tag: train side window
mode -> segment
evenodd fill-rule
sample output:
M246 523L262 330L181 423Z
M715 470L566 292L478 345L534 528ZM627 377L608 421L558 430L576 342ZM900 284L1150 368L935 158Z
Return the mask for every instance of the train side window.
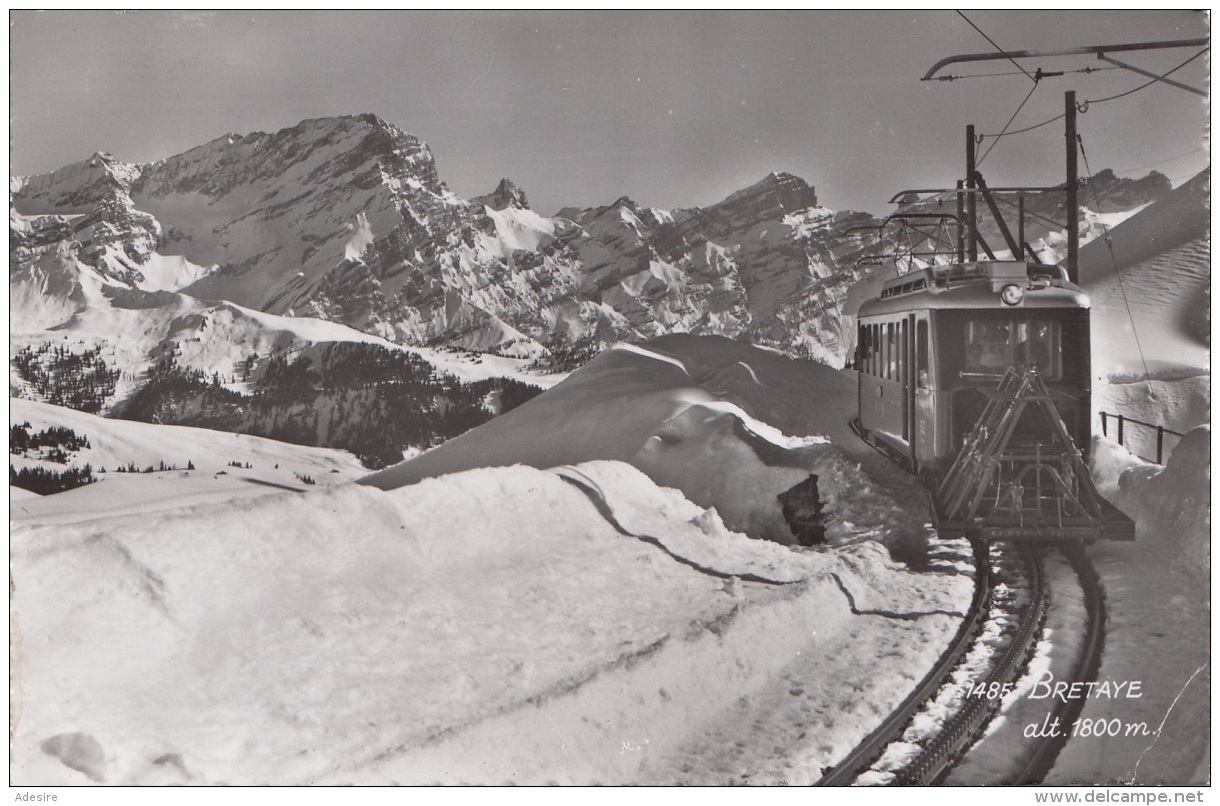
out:
M879 324L875 326L875 339L873 373L876 377L882 377L883 373L885 344L884 339L884 325Z
M916 382L919 388L929 388L929 349L928 345L929 327L927 320L918 320L916 330Z
M880 377L881 373L881 363L884 346L883 342L881 338L883 326L874 324L873 346L872 374L876 377Z
M898 380L898 335L895 323L888 323L887 328L888 337L887 344L887 356L886 354L887 366L886 377L891 380Z
M873 325L866 325L864 329L867 342L867 347L863 358L864 362L863 367L864 372L871 375L873 372L873 357L875 350L875 339L873 333Z
M880 356L882 348L881 342L879 337L880 329L880 325L871 325L872 332L870 350L870 374L876 377L880 375Z
M863 368L866 373L871 375L875 373L874 366L876 349L875 326L869 325L865 327L865 335L867 343L866 350L864 357L864 364Z
M882 378L889 378L889 345L889 332L894 326L888 323L881 325L881 366L877 368L878 372Z

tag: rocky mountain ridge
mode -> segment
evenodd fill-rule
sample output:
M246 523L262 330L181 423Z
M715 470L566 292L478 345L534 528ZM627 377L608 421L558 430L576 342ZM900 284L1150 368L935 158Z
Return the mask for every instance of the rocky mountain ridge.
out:
M427 144L372 114L311 120L271 134L228 135L159 162L136 166L103 153L48 174L10 180L10 287L20 294L46 297L44 325L55 326L82 312L90 283L130 306L167 305L166 291L206 302L224 300L256 311L334 321L401 344L444 345L537 359L580 343L592 347L675 332L708 333L739 338L838 365L850 345L850 327L841 316L853 283L888 270L859 258L885 249L884 235L868 230L845 234L850 227L879 223L868 213L835 212L819 205L814 188L791 174L775 173L709 207L667 211L640 205L626 196L599 208L565 208L549 218L531 210L525 193L507 178L489 195L464 200L445 187ZM1168 191L1155 180L1134 182L1103 173L1093 179L1095 189L1118 208L1135 208Z

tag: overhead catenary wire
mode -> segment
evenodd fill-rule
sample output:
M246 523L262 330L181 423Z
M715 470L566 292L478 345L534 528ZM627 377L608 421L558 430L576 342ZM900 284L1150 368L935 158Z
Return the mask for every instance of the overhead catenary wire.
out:
M1113 169L1117 172L1121 172L1134 171L1157 166L1183 158L1209 149L1205 146L1201 146L1192 150L1153 162L1137 166L1130 166Z
M1158 83L1159 79L1153 79L1130 90L1114 95L1098 99L1089 99L1078 103L1077 108L1082 112L1087 112L1089 106L1107 102L1127 96L1144 89L1153 84ZM979 137L983 139L990 137L998 139L1007 136L1011 136L1028 132L1042 127L1062 119L1066 116L1062 113L1051 118L1021 129L994 134L983 134ZM1161 78L1166 78L1187 65L1207 52L1210 48L1205 48L1162 75Z
M992 73L979 73L967 75L960 75L950 74L936 77L936 80L949 82L967 79L1028 75L1025 71L1007 71ZM1087 74L1122 69L1117 67L1093 67L1089 67L1072 70L1056 71L1042 74L1041 78L1056 77L1073 74Z
M1008 120L1000 134L995 139L975 164L976 169L981 165L1004 134L1037 89L1039 85L1038 79L1036 77L1034 83L1029 92L1018 106Z
M1083 102L1086 107L1091 104L1097 104L1106 102L1128 96L1145 88L1159 82L1161 78L1166 78L1187 65L1207 52L1211 48L1204 48L1158 78L1154 78L1143 84L1130 90L1114 95L1105 98L1093 100L1087 100Z

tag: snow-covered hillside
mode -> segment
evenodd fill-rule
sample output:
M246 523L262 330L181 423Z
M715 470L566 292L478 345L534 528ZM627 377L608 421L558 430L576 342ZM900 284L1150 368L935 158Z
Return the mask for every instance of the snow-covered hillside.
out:
M1092 298L1094 323L1107 338L1095 340L1095 364L1100 364L1108 377L1138 377L1144 374L1145 364L1154 377L1179 377L1205 370L1210 366L1210 219L1207 211L1211 177L1208 169L1163 198L1110 229L1110 244L1100 238L1082 248L1080 258L1082 283Z
M55 427L67 428L88 440L89 447L67 452L69 460L65 465L46 460L40 450L9 454L11 468L41 467L52 472L89 465L99 482L65 493L41 497L12 486L11 523L58 523L84 521L121 512L143 513L209 502L226 502L261 495L285 486L303 489L307 483L326 486L360 478L367 470L348 452L294 445L247 435L221 434L210 430L115 420L33 401L10 399L10 424L27 426L32 433ZM119 472L132 465L141 472ZM159 472L161 466L176 468Z
M300 350L304 345L337 342L372 344L417 355L440 371L465 381L511 376L541 387L555 384L562 376L526 371L529 360L446 349L402 345L334 322L314 318L281 316L251 309L226 301L206 302L185 294L119 288L92 267L75 262L59 262L45 255L32 265L14 266L10 279L10 353L24 346L35 346L48 341L65 342L78 351L101 347L104 358L122 374L111 400L121 400L138 387L141 375L161 356L173 351L180 366L229 375L239 372L239 365L252 354L263 356Z

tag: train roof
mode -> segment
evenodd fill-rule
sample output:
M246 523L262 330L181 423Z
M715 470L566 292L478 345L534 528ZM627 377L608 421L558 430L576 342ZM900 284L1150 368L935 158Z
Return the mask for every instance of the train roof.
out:
M1018 310L1034 308L1085 309L1090 307L1089 298L1080 288L1067 280L1066 273L1060 266L1020 261L979 261L935 266L909 272L885 282L879 296L864 302L857 315L864 316L928 309L967 309ZM1022 291L1020 301L1015 304L1005 304L1001 294L1007 286L1015 286Z

